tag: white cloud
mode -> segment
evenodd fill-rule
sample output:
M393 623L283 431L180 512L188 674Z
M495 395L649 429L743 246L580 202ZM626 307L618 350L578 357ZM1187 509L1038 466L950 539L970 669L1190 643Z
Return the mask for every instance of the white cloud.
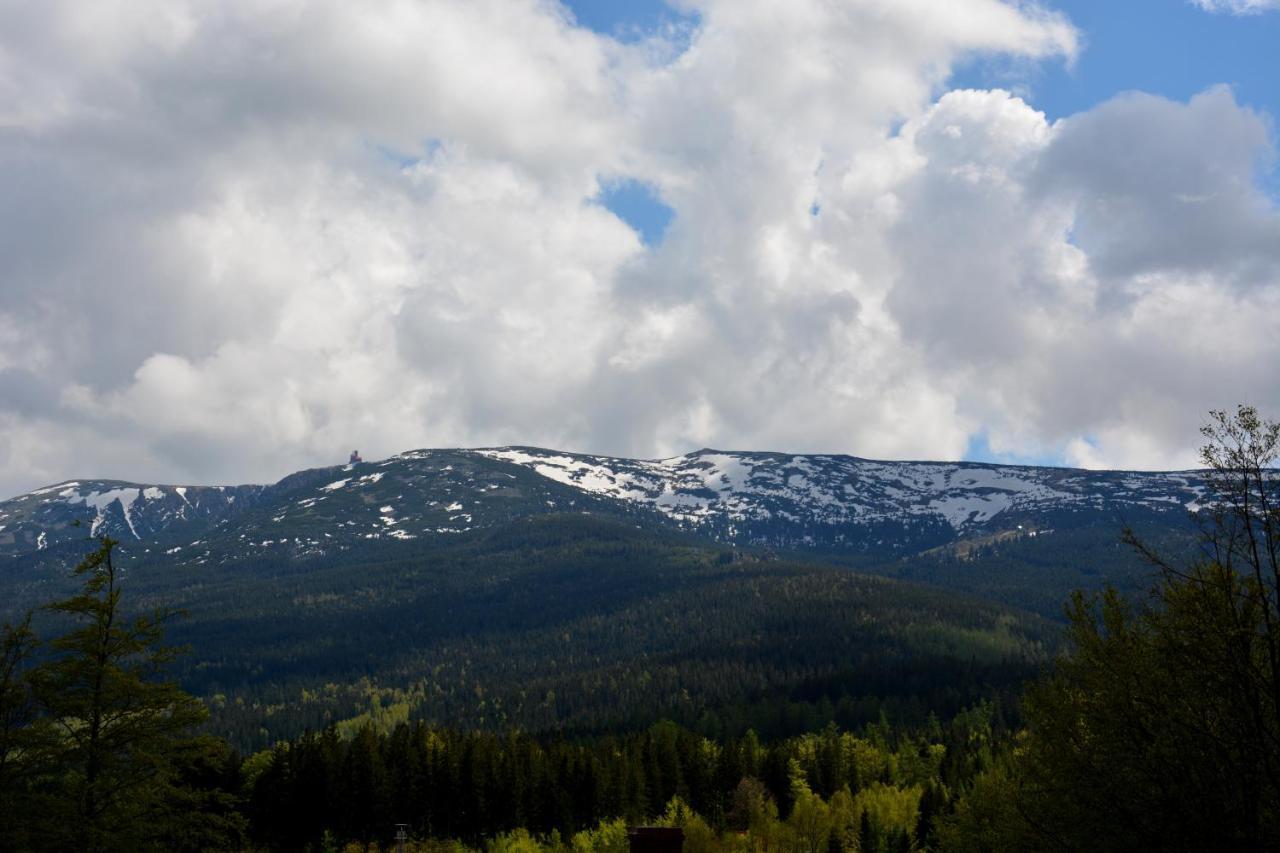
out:
M1197 6L1209 12L1219 12L1240 15L1256 14L1272 10L1280 9L1280 0L1190 0Z
M1196 428L1213 399L1251 400L1280 409L1269 366L1280 353L1273 313L1280 298L1280 216L1250 180L1255 159L1269 152L1262 119L1235 104L1227 90L1212 90L1184 105L1149 97L1124 97L1052 126L1026 105L999 92L954 92L903 131L904 143L923 159L917 173L898 190L904 214L892 234L895 257L906 260L888 302L907 339L923 346L930 357L929 374L941 383L949 376L963 413L989 426L993 443L1042 454L1092 436L1094 455L1068 454L1081 463L1105 458L1109 464L1139 467L1192 464Z
M1132 95L1055 124L1006 92L939 92L953 62L981 52L1070 60L1077 38L1067 21L1027 4L869 0L853 3L684 0L701 22L683 52L654 40L626 46L579 28L550 0L352 4L333 1L174 3L48 3L0 9L0 458L0 493L75 475L202 481L266 480L307 465L333 463L357 445L368 459L416 446L528 443L604 452L659 456L700 446L841 451L870 456L958 457L978 429L1008 452L1065 453L1084 464L1187 465L1201 412L1240 400L1280 406L1267 366L1276 363L1280 218L1252 181L1271 144L1263 121L1217 89L1182 104ZM601 184L624 177L648 183L675 212L664 242L654 250L596 201Z

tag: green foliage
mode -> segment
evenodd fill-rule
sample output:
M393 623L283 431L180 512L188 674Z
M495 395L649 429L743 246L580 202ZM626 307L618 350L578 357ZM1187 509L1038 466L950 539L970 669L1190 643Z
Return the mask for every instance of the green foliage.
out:
M956 804L954 812L942 816L937 820L936 839L938 848L953 853L993 853L997 851L1033 851L1045 848L1044 840L1038 839L1017 807L1020 793L1011 757L1006 757L976 776L966 794Z
M1265 850L1280 848L1280 478L1274 466L1280 449L1280 426L1243 406L1233 414L1214 412L1202 458L1211 468L1201 558L1190 563L1169 559L1132 533L1127 538L1160 573L1148 599L1134 605L1113 589L1099 596L1076 594L1068 610L1071 651L1029 692L1024 706L1027 731L1008 763L998 763L979 776L952 816L940 822L939 835L956 849Z
M1030 729L1022 761L1022 795L1034 826L1048 838L1079 841L1084 824L1102 833L1094 849L1206 849L1220 843L1237 850L1270 848L1280 843L1280 792L1270 768L1277 759L1272 695L1256 692L1274 679L1259 640L1260 620L1243 621L1239 603L1249 599L1249 580L1211 564L1196 573L1194 582L1167 583L1159 592L1160 607L1135 611L1111 592L1098 601L1078 597L1071 608L1073 653L1029 693L1025 709Z
M533 838L527 830L520 828L508 833L501 833L485 846L488 853L541 853L544 849L543 845Z
M753 735L713 741L666 721L638 733L573 741L513 733L463 732L408 723L384 735L367 728L352 739L340 738L333 728L296 739L250 760L247 812L257 842L272 849L299 849L331 838L337 843L388 844L396 822L406 822L415 838L453 838L493 850L625 850L625 826L646 823L682 827L687 851L758 850L855 850L860 829L882 851L917 843L933 831L935 819L950 811L943 792L951 785L970 786L974 774L953 768L976 768L997 732L991 727L999 715L987 709L914 732L877 723L855 733L829 727L822 732L763 743ZM929 816L922 811L926 792L935 792ZM875 767L875 777L862 782L859 773Z
M595 829L582 831L573 836L571 846L574 853L629 853L629 843L627 833L628 829L625 819L619 818L611 820L602 820Z
M164 613L125 619L120 605L122 593L112 555L115 542L106 538L75 570L83 580L82 592L49 606L52 611L66 616L74 627L51 643L51 653L36 665L25 669L32 637L27 623L4 631L4 665L0 672L4 749L3 846L9 849L64 849L99 850L192 849L233 844L244 826L233 799L220 786L239 763L219 742L190 734L207 717L202 704L162 677L175 652L161 644Z
M789 764L791 780L790 789L792 808L787 823L795 847L804 853L823 853L832 830L831 810L821 797L813 793L797 760L793 759Z
M716 834L702 817L677 795L669 801L662 815L653 823L658 826L679 827L684 831L684 853L710 853L717 848L716 841Z

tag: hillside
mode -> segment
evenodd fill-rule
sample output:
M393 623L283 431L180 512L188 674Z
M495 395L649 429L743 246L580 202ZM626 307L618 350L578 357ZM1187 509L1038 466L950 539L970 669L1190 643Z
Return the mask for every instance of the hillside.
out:
M192 648L178 669L184 685L211 700L215 728L246 747L353 717L388 721L408 716L457 726L555 731L623 730L665 718L718 730L782 733L808 729L834 717L850 725L877 719L881 708L922 720L928 708L943 713L1017 683L1044 657L1058 632L1042 620L983 602L832 567L765 558L709 547L687 538L638 530L631 524L580 515L546 515L460 536L437 548L383 551L378 559L356 563L332 557L303 564L244 563L223 573L197 566L140 565L128 580L134 608L183 607L188 616L173 623L170 638Z

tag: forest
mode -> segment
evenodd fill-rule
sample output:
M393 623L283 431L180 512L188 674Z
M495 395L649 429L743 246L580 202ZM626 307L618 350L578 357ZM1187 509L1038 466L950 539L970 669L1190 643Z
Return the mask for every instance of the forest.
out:
M878 719L881 711L914 724L1002 695L1008 699L1051 653L1060 629L1048 620L977 598L772 554L735 551L700 540L647 530L610 517L559 514L524 519L443 547L302 564L259 562L219 571L127 566L125 609L184 611L167 625L169 641L191 650L173 661L171 672L186 689L204 700L211 714L209 729L249 752L312 730L378 716L478 729L589 734L634 730L667 718L712 737L754 730L763 737L781 737L821 728L828 720L852 728ZM44 634L66 629L57 613L37 609L34 627Z
M547 851L625 850L627 828L645 823L683 828L686 851L1133 850L1269 850L1280 846L1280 488L1276 472L1280 427L1244 406L1206 426L1204 456L1215 500L1201 515L1196 549L1164 550L1131 528L1121 538L1152 570L1149 588L1071 594L1061 624L929 587L670 540L558 518L469 544L433 565L429 593L405 599L423 580L422 567L393 562L342 575L348 586L267 634L251 634L221 661L189 654L172 640L198 647L212 617L184 618L161 586L146 588L136 601L105 537L77 568L71 594L4 628L0 654L0 847L9 850L390 850L400 824L412 850ZM231 685L230 671L269 666L284 680L331 697L280 705L270 731L260 709L208 690ZM310 649L294 632L354 632L373 615L384 619L364 657L326 669L324 644ZM430 674L410 689L389 692L376 681L395 671ZM390 589L393 608L348 607ZM256 607L252 590L237 593L241 609ZM332 691L321 680L347 678Z

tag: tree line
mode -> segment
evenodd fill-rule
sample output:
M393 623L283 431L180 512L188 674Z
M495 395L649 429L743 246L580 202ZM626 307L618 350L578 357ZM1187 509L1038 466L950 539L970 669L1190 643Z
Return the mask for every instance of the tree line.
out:
M948 811L952 797L993 761L1004 723L994 706L986 705L909 734L886 723L872 724L856 734L829 726L821 732L764 743L753 734L717 743L668 721L631 735L595 738L587 741L545 740L527 734L466 732L406 723L381 736L366 726L346 740L333 729L311 734L251 757L244 766L245 809L256 841L276 849L307 849L331 841L387 844L397 823L408 824L413 837L457 839L480 848L519 833L554 845L619 821L630 826L674 816L691 832L710 838L725 834L786 835L785 823L820 819L823 851L835 831L843 845L852 831L895 849L931 839L936 818Z

